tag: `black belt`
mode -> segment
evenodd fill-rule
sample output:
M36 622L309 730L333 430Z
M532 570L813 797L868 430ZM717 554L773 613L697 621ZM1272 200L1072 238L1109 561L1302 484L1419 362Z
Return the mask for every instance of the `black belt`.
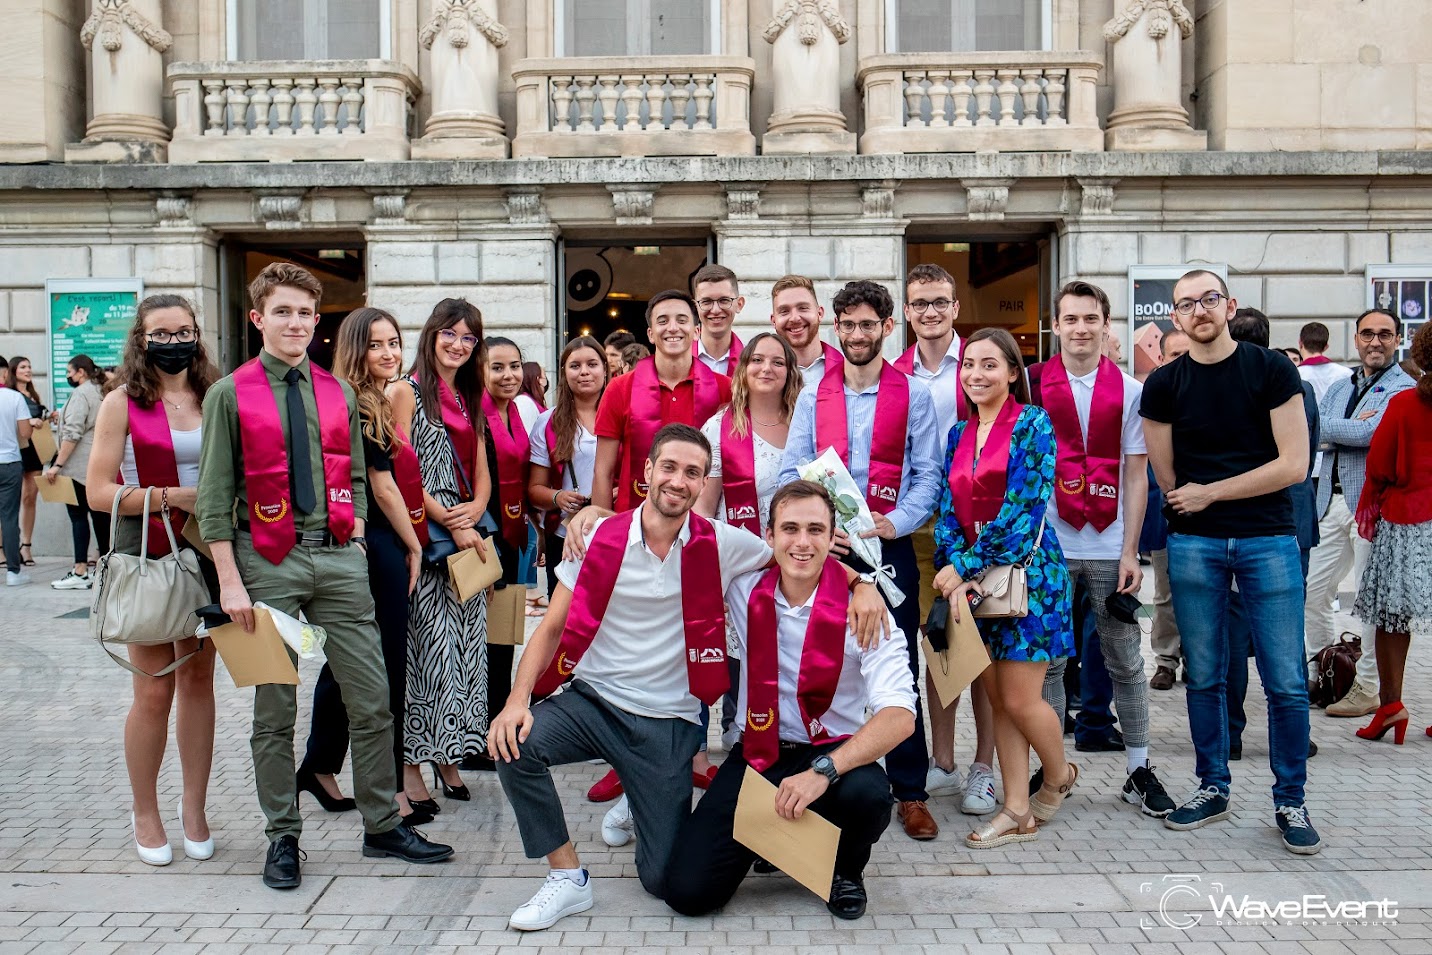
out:
M325 529L320 531L295 531L295 541L298 546L313 548L347 546L348 541L339 541L329 530ZM252 535L251 522L245 519L240 519L237 523L238 530Z

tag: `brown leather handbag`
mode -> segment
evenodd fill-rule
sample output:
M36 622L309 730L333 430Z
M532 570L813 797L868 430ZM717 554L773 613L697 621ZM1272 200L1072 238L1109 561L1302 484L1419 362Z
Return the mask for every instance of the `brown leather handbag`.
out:
M1341 699L1348 691L1356 677L1356 665L1362 654L1361 639L1358 635L1345 631L1338 640L1316 653L1309 661L1309 677L1308 686L1310 701L1314 706L1325 707Z

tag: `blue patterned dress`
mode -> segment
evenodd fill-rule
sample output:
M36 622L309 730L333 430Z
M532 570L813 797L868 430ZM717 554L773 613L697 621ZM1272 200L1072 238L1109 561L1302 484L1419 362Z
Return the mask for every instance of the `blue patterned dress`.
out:
M1006 496L996 519L985 525L973 545L967 544L952 507L950 482L942 480L934 533L936 548L934 563L937 571L952 563L963 581L971 579L989 567L1022 561L1031 553L1054 488L1056 445L1052 424L1044 409L1027 405L1017 417L1011 441ZM1046 661L1074 655L1071 604L1071 578L1053 527L1045 525L1041 542L1027 571L1030 608L1024 618L980 620L978 626L994 660ZM948 435L944 474L948 474L955 450L967 424L958 421Z

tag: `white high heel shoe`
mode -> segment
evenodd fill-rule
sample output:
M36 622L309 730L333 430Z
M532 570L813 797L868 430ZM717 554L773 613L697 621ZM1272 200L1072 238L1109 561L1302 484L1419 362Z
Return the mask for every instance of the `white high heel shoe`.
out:
M131 829L134 836L134 844L138 855L141 861L152 866L161 867L170 864L172 860L172 851L170 846L167 842L163 845L158 847L146 847L141 844L138 839L134 813L131 811Z
M183 841L185 854L188 858L198 861L204 861L209 859L214 855L215 845L212 835L207 839L201 842L192 841L187 836L187 832L184 828L181 799L178 809L179 820L184 837Z

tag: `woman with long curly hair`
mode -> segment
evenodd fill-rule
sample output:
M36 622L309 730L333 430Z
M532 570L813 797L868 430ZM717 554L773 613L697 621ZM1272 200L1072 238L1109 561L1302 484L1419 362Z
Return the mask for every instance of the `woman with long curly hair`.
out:
M33 443L21 449L23 479L19 518L21 557L24 566L35 566L32 548L38 493L36 477L44 468ZM32 429L40 427L47 412L34 381L33 363L25 356L13 356L10 360L10 373L9 386L19 392L27 403Z

